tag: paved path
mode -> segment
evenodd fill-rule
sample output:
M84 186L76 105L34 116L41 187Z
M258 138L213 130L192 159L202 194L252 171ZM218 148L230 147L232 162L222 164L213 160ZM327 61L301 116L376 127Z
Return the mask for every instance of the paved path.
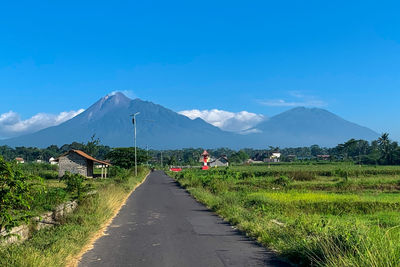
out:
M107 234L95 242L94 248L84 255L79 266L191 266L288 266L274 258L274 254L259 246L241 234L193 199L185 190L180 188L172 179L159 170L151 174L146 181L129 198L127 202L107 230Z

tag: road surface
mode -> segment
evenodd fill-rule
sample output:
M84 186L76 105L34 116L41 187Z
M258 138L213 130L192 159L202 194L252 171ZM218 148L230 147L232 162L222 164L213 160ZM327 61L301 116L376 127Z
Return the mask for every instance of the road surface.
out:
M178 186L176 182L161 171L157 171L150 174L146 181L132 194L108 228L106 234L95 242L93 249L84 254L79 266L187 266L191 267L202 266L289 266L274 257L273 253L258 245L236 230L202 205L197 202L183 189Z

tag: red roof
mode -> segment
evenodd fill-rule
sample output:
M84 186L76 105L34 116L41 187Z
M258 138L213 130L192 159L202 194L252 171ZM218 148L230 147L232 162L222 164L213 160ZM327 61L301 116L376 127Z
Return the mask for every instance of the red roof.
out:
M209 156L209 154L205 149L204 152L203 151L202 156Z
M94 162L95 162L106 165L110 166L111 164L109 162L98 160L89 155L84 152L80 150L71 150L61 155L58 159L57 157L57 161L58 161L60 157L65 156L72 152L73 152L85 158Z

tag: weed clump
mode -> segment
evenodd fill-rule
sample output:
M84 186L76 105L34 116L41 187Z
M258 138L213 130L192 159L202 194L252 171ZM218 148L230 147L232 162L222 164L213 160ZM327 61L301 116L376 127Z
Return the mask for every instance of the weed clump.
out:
M293 181L288 177L283 175L273 181L273 184L285 187L289 185Z
M292 179L298 181L310 181L316 179L316 174L315 172L307 171L294 171L291 175Z

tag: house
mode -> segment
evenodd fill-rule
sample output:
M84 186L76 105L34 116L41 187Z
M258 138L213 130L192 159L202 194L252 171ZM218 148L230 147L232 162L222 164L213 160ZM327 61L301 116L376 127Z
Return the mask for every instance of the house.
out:
M317 159L325 160L326 161L330 159L330 155L317 155Z
M277 152L273 152L270 156L269 158L264 159L264 162L280 162L281 153Z
M43 163L43 160L39 159L38 159L34 162L39 163Z
M84 176L92 178L93 176L93 169L95 164L99 164L102 165L102 179L104 175L107 178L107 167L111 165L109 162L98 160L94 158L82 151L78 150L70 150L59 157L57 160L59 164L59 177L65 176L65 172L68 172L76 174L80 174Z
M212 167L218 167L229 166L229 162L226 156L222 156L216 159L214 159L209 162L209 166Z
M52 156L49 160L49 163L52 165L57 165L58 163L58 161L53 157Z
M15 159L18 164L22 164L25 163L24 159L20 157L19 157L15 158Z
M281 153L277 152L273 152L270 158L273 159L274 158L279 159L281 157Z

